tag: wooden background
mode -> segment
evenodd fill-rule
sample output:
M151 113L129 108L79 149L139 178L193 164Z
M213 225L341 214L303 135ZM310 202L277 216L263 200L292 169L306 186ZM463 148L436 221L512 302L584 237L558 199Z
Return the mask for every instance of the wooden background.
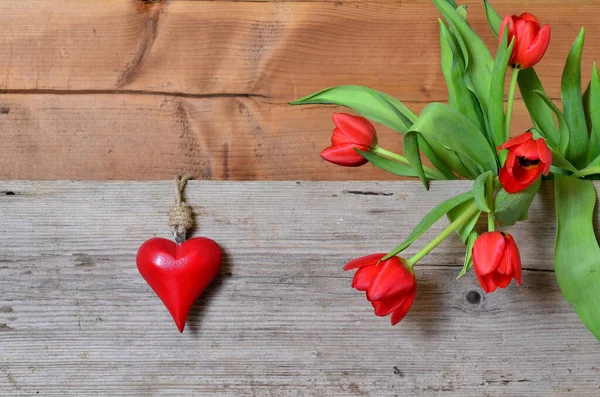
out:
M198 233L214 237L227 252L220 278L194 306L185 334L179 335L165 309L135 270L135 252L143 240L154 235L168 237L165 212L171 201L171 182L0 182L0 396L309 396L599 396L600 390L600 347L561 296L552 271L553 209L551 186L547 184L533 206L530 221L512 230L523 250L524 284L485 296L471 274L455 282L464 250L456 237L449 240L418 267L419 293L412 311L399 326L391 327L387 318L376 318L363 296L349 287L352 274L340 271L344 262L358 256L392 248L439 200L469 189L470 182L436 183L427 195L418 182L191 182L186 194L200 216ZM287 102L326 87L341 84L364 84L396 96L418 113L429 101L446 101L446 91L439 65L437 12L429 0L328 0L282 1L0 0L0 179L127 179L136 180L167 179L187 171L204 180L375 180L396 178L368 165L354 170L323 162L318 155L330 140L332 106L288 107ZM587 29L582 78L589 79L592 61L600 61L599 1L497 1L493 3L500 14L530 11L552 26L553 37L548 53L537 69L550 96L557 100L564 57L581 26ZM470 24L495 48L480 1L468 1ZM397 134L379 125L380 141L387 149L402 149ZM514 132L530 127L521 100L516 101ZM408 252L415 252L444 225L444 221Z
M0 292L0 396L40 396L317 397L510 396L527 397L599 396L600 392L600 344L582 324L559 291L551 265L554 234L552 184L544 184L530 211L530 220L510 229L522 250L523 284L485 295L472 272L455 281L463 261L464 247L454 235L415 268L418 284L416 300L407 317L393 328L389 318L376 317L363 294L350 288L352 273L340 269L350 258L392 249L429 209L442 200L471 188L471 182L435 182L427 195L419 182L191 182L186 192L198 215L196 235L209 235L221 245L226 255L220 275L193 307L185 332L180 335L167 311L135 269L135 255L140 243L152 236L170 237L165 210L171 203L171 182L0 182ZM406 251L413 255L448 223L444 220Z
M447 95L439 64L437 11L429 0L200 1L82 0L0 0L0 179L167 179L180 172L191 172L200 178L220 180L298 180L395 179L390 175L369 166L358 169L339 168L320 160L319 153L328 143L333 125L329 116L335 108L320 106L290 108L287 102L326 87L341 84L362 84L393 94L417 112L430 101L444 101ZM580 27L586 26L587 36L583 62L583 76L587 83L593 61L600 61L600 2L593 0L581 1L547 0L543 1L499 0L492 3L500 14L532 12L552 27L552 40L547 55L537 69L551 98L559 98L560 75L566 55ZM484 18L482 1L469 1L469 20L495 52L495 42ZM522 102L517 99L514 123L516 133L530 127ZM393 132L380 126L381 144L390 149L400 149L400 141Z

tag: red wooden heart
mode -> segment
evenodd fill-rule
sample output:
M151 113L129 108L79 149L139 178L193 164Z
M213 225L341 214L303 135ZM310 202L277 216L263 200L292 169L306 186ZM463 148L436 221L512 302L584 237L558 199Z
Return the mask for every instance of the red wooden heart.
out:
M219 272L221 261L221 249L212 239L197 237L185 241L179 245L172 241L162 238L152 238L143 243L139 249L136 260L139 272L159 297L169 311L176 324L179 331L183 332L189 311L193 303Z

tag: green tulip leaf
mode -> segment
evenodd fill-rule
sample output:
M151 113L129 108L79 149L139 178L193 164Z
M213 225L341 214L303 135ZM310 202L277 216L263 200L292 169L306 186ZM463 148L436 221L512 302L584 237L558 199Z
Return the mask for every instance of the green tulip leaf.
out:
M504 94L506 73L514 44L514 39L508 46L508 30L505 30L503 37L498 49L494 66L492 73L491 82L489 91L488 123L490 128L491 142L492 147L498 147L506 141L505 132Z
M459 237L464 244L467 244L468 238L471 233L474 229L481 214L481 211L476 211L473 215L457 228L455 232ZM450 222L454 221L467 211L470 211L471 206L474 200L469 200L459 205L447 213L447 216Z
M456 176L443 160L438 156L431 146L425 139L421 134L415 131L417 134L419 147L424 154L438 171L448 180L454 180L458 179Z
M541 178L537 178L539 179L527 188L517 193L509 194L504 189L500 189L495 198L494 209L495 218L498 224L502 226L510 226L516 224L517 221L527 220L529 208L538 191L541 184Z
M357 152L366 159L374 166L398 176L417 177L419 176L417 172L410 166L395 161L379 155L373 152L363 151L355 148L356 153Z
M548 107L555 115L558 121L559 125L559 135L557 141L555 137L544 134L543 131L540 131L543 135L549 146L556 150L561 154L565 154L569 142L570 132L568 124L563 114L560 110L548 96L543 92L535 90L534 93L540 97Z
M582 96L582 99L585 116L586 120L586 124L589 132L591 133L592 125L591 116L592 110L590 107L590 97L591 85L591 81L590 81L587 86ZM588 152L589 154L589 150L588 148ZM590 138L591 140L591 135Z
M468 6L466 5L460 5L462 6L455 7L457 12L462 19L466 21L467 21L467 10Z
M600 174L600 165L597 165L593 166L589 166L582 170L578 172L578 175L581 176L587 177L587 176Z
M393 129L402 133L407 131L417 118L417 115L409 109L397 99L376 90L369 89L363 86L350 85L328 88L290 103L292 105L319 104L333 104L347 107L355 111L368 119L381 123ZM373 93L379 94L375 97ZM383 97L387 101L382 101Z
M456 279L460 278L473 266L472 253L473 248L475 241L479 235L476 231L472 231L469 235L467 240L465 258L463 267L458 275Z
M579 171L567 160L561 155L557 152L551 149L552 157L552 164L553 166L570 172L576 174L576 176L582 176L578 174L581 171Z
M466 178L474 180L483 170L477 169L473 170L473 166L468 169L463 164L463 162L460 155L453 150L445 147L433 140L427 138L420 134L421 139L427 143L434 154L437 158L442 160L453 172ZM467 162L471 167L472 163ZM425 147L423 144L421 147Z
M416 119L416 114L415 117L410 119L402 112L398 106L393 103L390 99L396 99L391 97L390 97L383 93L376 90L371 89L367 87L364 87L372 96L376 98L385 106L391 111L396 114L397 117L401 119L404 124L408 126L412 125Z
M591 181L585 181L556 174L554 184L557 222L554 258L555 272L559 286L567 301L573 305L576 312L580 319L595 336L600 340L600 248L596 239L593 224L596 192Z
M433 0L435 5L444 17L451 27L451 31L455 30L458 36L463 42L466 49L466 74L472 85L475 93L481 105L483 113L487 115L488 103L488 97L491 77L494 61L487 47L481 38L471 29L469 25L451 5L444 0Z
M589 166L587 167L592 166L596 166L600 165L600 155L599 155L587 165Z
M551 165L550 168L550 172L549 179L553 179L553 174L567 175L567 176L572 174L572 173L567 171L567 170Z
M404 150L405 155L410 165L416 172L423 184L427 191L429 187L425 173L420 155L417 132L415 131L408 131L404 136L403 142Z
M561 95L564 115L569 127L570 134L566 157L569 161L577 167L583 167L587 158L587 152L589 143L587 126L582 97L581 84L581 58L585 34L583 28L575 40L567 58L562 77L561 84Z
M544 136L551 142L559 142L559 132L554 119L553 112L539 95L535 93L537 91L545 94L542 84L533 68L520 70L518 77L518 83L522 98L527 108L534 126L541 131L543 131Z
M455 38L441 19L438 19L440 26L440 38L441 60L442 71L448 87L448 101L450 106L456 109L474 123L480 130L484 131L485 121L482 114L479 102L474 94L468 87L469 83L465 71L465 62L459 48L456 43Z
M463 203L472 201L473 196L471 191L453 197L441 203L430 211L421 221L403 242L386 255L382 260L386 260L393 256L398 254L407 248L423 234L442 217L450 211Z
M588 154L588 159L592 159L600 155L600 76L597 65L594 62L590 85L589 94L589 98L590 132L590 142Z
M500 16L493 8L487 0L484 0L484 4L486 16L487 21L495 36L498 37L499 33L500 26L502 22L502 18Z
M488 213L492 211L494 203L494 174L490 171L485 172L487 173L482 174L474 181L473 186L473 195L477 206L479 210Z
M455 171L472 179L486 171L492 171L495 175L497 171L496 155L480 130L467 118L451 107L440 103L431 103L424 108L411 130L420 132L441 158ZM467 175L460 173L467 168ZM455 161L457 157L460 164Z

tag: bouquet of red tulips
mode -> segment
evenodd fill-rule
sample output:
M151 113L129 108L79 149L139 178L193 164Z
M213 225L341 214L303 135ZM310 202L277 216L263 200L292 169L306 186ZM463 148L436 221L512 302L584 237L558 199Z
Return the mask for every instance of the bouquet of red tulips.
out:
M465 6L459 6L452 0L432 0L444 19L440 19L441 65L448 89L448 104L429 103L418 116L398 100L384 93L362 86L340 86L326 89L296 101L291 104L333 104L347 107L364 117L340 113L332 115L335 126L330 146L321 153L323 159L342 166L359 166L368 162L395 175L419 178L427 189L430 180L452 180L462 178L474 180L472 190L445 201L430 211L400 245L387 253L376 254L350 261L343 269L357 269L351 286L365 293L378 316L391 315L392 324L399 322L408 312L416 294L415 265L444 239L456 232L466 247L464 266L458 277L473 268L483 290L488 293L507 286L513 278L518 286L521 281L521 262L517 244L510 234L501 230L527 218L529 208L540 186L542 178L553 179L555 192L557 227L554 259L556 276L562 292L587 327L600 339L600 251L592 223L596 194L591 180L600 179L600 78L596 64L586 90L582 92L580 67L584 38L583 28L576 38L567 57L561 81L562 110L547 95L533 67L543 58L550 41L550 25L543 26L530 12L501 18L485 0L484 7L488 22L498 39L495 57L469 25ZM517 84L531 118L532 128L521 134L510 134L512 108ZM412 258L403 258L399 255L445 214L451 224ZM378 122L399 132L403 138L404 155L386 150L379 145L375 128L370 121ZM488 221L487 231L480 234L474 226L484 212ZM505 109L505 76L512 74Z

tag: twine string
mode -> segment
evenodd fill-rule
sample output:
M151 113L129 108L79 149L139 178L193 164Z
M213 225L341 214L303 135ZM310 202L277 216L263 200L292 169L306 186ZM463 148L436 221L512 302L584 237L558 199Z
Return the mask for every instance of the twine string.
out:
M174 238L177 244L181 244L186 238L186 233L193 225L192 209L186 202L183 193L186 185L189 180L194 179L192 175L186 175L182 176L176 176L174 181L175 183L175 188L174 203L169 210L169 224L173 233Z

